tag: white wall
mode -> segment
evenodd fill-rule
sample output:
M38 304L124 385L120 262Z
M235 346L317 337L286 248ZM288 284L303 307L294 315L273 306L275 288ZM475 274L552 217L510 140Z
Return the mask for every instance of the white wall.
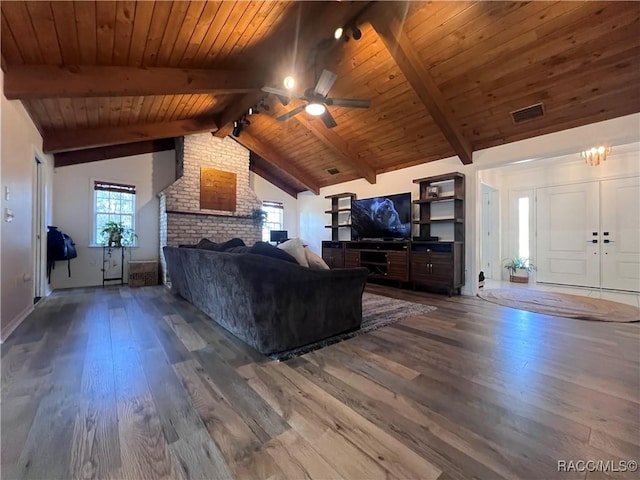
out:
M289 238L298 238L298 200L254 173L250 171L250 184L256 194L261 201L273 201L282 203L284 210L284 230L287 230Z
M0 253L1 260L0 271L1 296L0 311L1 338L6 338L12 329L33 309L35 244L34 215L35 161L36 154L44 163L45 202L49 207L50 214L52 183L52 157L42 154L42 138L20 102L16 101L9 101L2 95L1 104L1 145L0 210L2 218ZM13 221L9 223L5 221L6 208L14 213ZM5 197L6 188L9 188L9 200Z
M299 225L299 235L317 252L321 251L321 240L330 240L330 230L323 227L329 223L328 215L322 213L329 208L329 201L323 196L344 192L354 192L361 198L411 191L414 199L418 197L418 188L411 180L418 178L457 171L466 174L466 204L465 209L466 223L465 234L466 284L462 292L469 294L477 292L476 281L479 268L478 262L480 245L478 233L479 226L481 193L478 181L479 171L486 169L508 164L515 161L533 158L547 158L570 154L574 155L588 147L602 144L614 146L640 141L640 113L610 120L474 152L472 165L462 165L456 156L450 158L378 175L376 184L370 184L362 179L322 188L318 197L307 191L298 195Z
M57 168L55 172L53 186L54 193L53 224L72 237L76 244L78 255L76 259L71 260L71 278L68 277L66 262L58 262L50 280L53 288L83 287L102 284L102 248L90 246L91 238L93 199L93 180L104 180L136 185L136 209L135 230L138 236L138 247L128 249L125 260L159 260L159 203L158 194L175 180L175 150L170 150ZM120 270L112 267L112 271Z

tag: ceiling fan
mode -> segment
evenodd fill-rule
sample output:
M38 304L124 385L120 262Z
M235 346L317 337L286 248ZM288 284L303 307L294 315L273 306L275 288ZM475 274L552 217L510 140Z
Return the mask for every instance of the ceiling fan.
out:
M371 100L359 99L331 98L327 96L329 91L337 79L337 74L325 69L320 76L315 87L305 90L304 95L294 95L288 90L270 87L263 87L262 91L276 95L286 104L290 98L296 98L306 101L306 105L301 105L275 119L279 121L284 121L296 115L304 110L309 114L315 116L320 116L327 128L334 128L337 124L334 119L326 107L329 106L338 106L350 108L370 108Z

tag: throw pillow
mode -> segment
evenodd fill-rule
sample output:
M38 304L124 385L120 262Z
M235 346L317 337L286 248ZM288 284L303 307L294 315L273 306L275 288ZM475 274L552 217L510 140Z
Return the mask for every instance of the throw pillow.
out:
M318 255L310 249L308 247L304 247L304 250L310 269L319 270L328 270L330 269L326 262Z
M241 246L239 247L246 246L244 241L242 239L238 238L233 238L225 242L218 244L216 250L219 251L226 251L231 248Z
M282 243L277 246L277 248L283 250L288 253L295 258L300 265L306 267L310 267L305 254L303 242L299 238L294 238Z
M217 243L216 245L216 243L209 240L210 239L203 238L203 239L199 241L195 248L200 249L212 250L216 250Z
M256 242L251 248L249 253L251 253L270 257L286 261L291 263L298 264L298 261L291 255L285 251L277 248L269 243L263 242Z

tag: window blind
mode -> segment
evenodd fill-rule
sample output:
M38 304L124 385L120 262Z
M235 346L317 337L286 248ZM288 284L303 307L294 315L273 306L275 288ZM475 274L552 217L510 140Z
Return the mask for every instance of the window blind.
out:
M94 190L106 191L122 193L134 194L136 193L135 186L110 182L100 181L94 181Z

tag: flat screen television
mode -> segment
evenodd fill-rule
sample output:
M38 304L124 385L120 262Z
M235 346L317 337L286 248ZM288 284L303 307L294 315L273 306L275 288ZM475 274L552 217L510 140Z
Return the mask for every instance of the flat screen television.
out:
M356 200L352 200L351 211L352 236L354 240L373 239L409 239L411 235L411 193L406 193Z

